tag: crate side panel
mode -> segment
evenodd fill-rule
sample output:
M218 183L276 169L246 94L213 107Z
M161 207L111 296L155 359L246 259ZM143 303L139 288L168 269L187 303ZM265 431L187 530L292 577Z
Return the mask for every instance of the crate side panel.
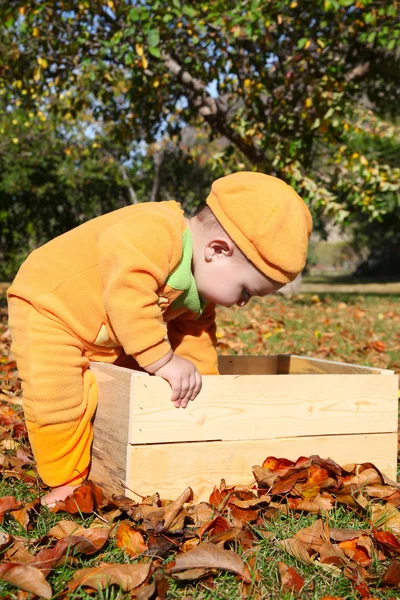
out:
M221 375L230 375L239 374L254 375L277 374L278 370L278 355L264 356L232 356L220 355L218 358L218 366Z
M397 434L384 434L352 435L248 441L170 444L130 446L129 470L127 474L127 487L141 494L146 495L158 491L162 498L174 499L189 485L194 491L196 499L207 500L214 485L219 485L221 478L225 479L228 484L250 484L253 480L252 465L260 465L267 456L282 457L295 460L299 457L317 454L323 458L330 458L339 464L371 462L392 479L396 479Z
M125 480L128 439L130 397L130 382L132 375L131 370L104 363L92 363L90 367L96 378L99 394L98 404L93 423L93 432L92 459L90 473L90 478L101 485L106 490L111 490L115 493L123 493Z
M278 366L277 370L278 374L366 374L381 374L388 375L393 374L393 371L389 370L357 365L301 356L291 355L278 355Z
M130 444L223 440L247 440L296 436L365 433L373 432L380 433L397 431L397 377L371 377L366 375L277 375L234 376L203 376L203 387L199 396L184 409L175 409L170 400L171 391L166 381L157 377L132 379L131 427L129 440Z

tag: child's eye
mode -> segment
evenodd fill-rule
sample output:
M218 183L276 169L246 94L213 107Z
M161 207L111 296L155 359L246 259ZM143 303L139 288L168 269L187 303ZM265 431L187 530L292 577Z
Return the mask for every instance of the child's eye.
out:
M242 293L242 297L244 300L248 300L251 296L251 295L246 288L243 288Z

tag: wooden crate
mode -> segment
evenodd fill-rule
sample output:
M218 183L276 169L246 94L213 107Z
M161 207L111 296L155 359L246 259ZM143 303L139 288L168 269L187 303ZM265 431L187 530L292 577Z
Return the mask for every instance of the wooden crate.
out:
M170 386L161 378L104 363L91 363L99 388L99 403L94 422L94 436L91 478L102 485L107 492L132 494L132 490L144 495L158 491L165 498L176 498L188 485L194 489L196 499L206 499L213 486L225 478L228 484L249 483L253 480L251 466L262 463L268 455L293 459L318 453L323 458L331 458L341 465L356 462L372 462L392 479L396 479L398 408L397 376L391 371L291 355L244 357L220 356L220 376L204 376L201 395L184 410L175 408L170 401Z

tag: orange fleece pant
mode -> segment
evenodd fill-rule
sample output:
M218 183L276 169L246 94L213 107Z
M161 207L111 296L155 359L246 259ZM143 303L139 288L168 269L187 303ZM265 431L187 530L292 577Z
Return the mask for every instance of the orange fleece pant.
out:
M88 474L92 439L92 420L97 404L98 394L94 376L89 369L90 361L85 355L85 347L56 317L52 318L42 315L26 301L12 296L9 300L9 318L13 343L12 350L16 360L22 384L23 403L29 437L40 476L45 483L53 487L61 485L79 483Z

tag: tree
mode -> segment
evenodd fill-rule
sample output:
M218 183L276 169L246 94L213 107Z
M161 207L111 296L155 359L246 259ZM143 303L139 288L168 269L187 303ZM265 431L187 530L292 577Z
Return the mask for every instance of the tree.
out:
M247 0L242 3L218 0L193 3L178 0L130 1L126 0L90 1L17 0L1 9L0 72L3 97L8 105L26 111L39 110L60 120L84 114L107 135L107 143L118 148L118 159L123 165L135 144L159 142L166 136L173 144L185 126L206 127L210 141L223 136L228 142L219 159L227 172L234 163L278 175L293 185L311 205L318 223L327 215L333 215L338 222L382 221L399 208L399 167L376 150L380 127L398 114L399 98L399 39L398 4L367 0ZM360 146L360 137L369 138L367 153ZM398 150L398 131L395 146Z

